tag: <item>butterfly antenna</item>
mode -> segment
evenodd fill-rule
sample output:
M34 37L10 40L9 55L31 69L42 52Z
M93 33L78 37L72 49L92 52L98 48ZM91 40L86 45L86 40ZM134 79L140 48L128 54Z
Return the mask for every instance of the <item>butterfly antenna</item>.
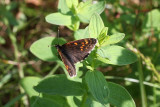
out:
M59 44L59 26L58 28L58 46Z
M58 43L57 45L59 45L59 28L58 26L58 32L57 34L58 40L57 39ZM50 45L52 46L48 46L48 47L52 47L56 45Z

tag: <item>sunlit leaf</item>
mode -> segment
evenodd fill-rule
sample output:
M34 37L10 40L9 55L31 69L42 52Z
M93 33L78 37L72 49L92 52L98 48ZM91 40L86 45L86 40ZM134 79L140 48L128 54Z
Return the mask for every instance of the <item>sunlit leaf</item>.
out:
M89 38L90 36L89 35L89 31L87 26L85 29L81 29L77 30L74 34L75 39L77 40L85 38Z
M106 46L99 49L98 49L97 53L103 58L98 59L100 60L104 62L104 63L116 65L124 65L133 63L137 60L137 56L132 52L131 51L120 46L112 45L114 46Z
M120 41L125 37L125 34L123 33L118 33L114 34L110 36L106 36L106 37L103 42L101 46L105 46L106 45L118 43Z
M78 0L66 0L67 6L70 8L77 7L78 4Z
M97 38L104 27L103 21L102 20L99 14L94 14L91 18L89 25L89 33L91 37L96 38Z
M20 79L20 83L23 88L27 94L28 95L31 97L33 96L37 96L40 94L34 90L33 87L37 85L41 79L37 77L27 77L23 78L21 81Z
M67 5L66 0L59 0L58 7L58 11L61 13L66 14L70 12L70 10Z
M46 37L44 38L43 38L39 40L38 40L31 45L30 50L34 55L41 59L45 61L54 61L58 59L57 51L55 47L53 46L57 44L58 44L58 40L60 44L66 43L64 41L64 39L62 39L58 38L58 39L54 37Z
M106 37L107 39L108 27L104 27L101 31L98 38L98 41L100 45L105 42Z
M47 22L52 24L59 25L71 25L72 23L72 16L71 15L67 15L60 13L54 13L47 15L45 18Z
M94 13L98 13L98 14L102 13L103 9L104 11L105 6L105 2L103 1L99 1L98 3L94 4L92 4L92 0L89 0L84 3L80 3L77 9L78 14L77 14L79 18L82 22L89 23L91 17Z
M155 9L151 11L147 13L147 14L143 22L143 29L150 28L148 29L153 28L159 28L160 26L159 21L160 23L160 11L157 9Z

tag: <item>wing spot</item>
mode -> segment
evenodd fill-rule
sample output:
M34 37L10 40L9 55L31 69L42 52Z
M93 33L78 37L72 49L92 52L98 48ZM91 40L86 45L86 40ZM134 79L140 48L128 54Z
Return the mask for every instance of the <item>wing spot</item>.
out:
M85 44L88 44L88 40L85 40Z
M79 44L75 43L73 44L77 45Z
M84 45L84 42L80 43Z
M70 43L65 43L68 45L70 45Z
M83 49L83 46L79 47L82 49Z
M86 45L83 44L82 46L84 47Z
M83 48L81 48L81 51L83 51Z
M68 70L69 66L67 65L65 65L67 70Z

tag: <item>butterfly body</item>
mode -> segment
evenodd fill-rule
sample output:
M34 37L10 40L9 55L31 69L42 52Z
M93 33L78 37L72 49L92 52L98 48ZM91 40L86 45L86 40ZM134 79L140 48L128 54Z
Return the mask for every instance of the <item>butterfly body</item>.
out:
M76 74L75 63L79 62L85 59L90 53L94 48L97 42L97 39L93 38L85 38L87 39L76 40L78 41L73 41L66 43L61 46L59 45L55 45L55 47L56 47L61 58L68 72L71 77L76 76Z

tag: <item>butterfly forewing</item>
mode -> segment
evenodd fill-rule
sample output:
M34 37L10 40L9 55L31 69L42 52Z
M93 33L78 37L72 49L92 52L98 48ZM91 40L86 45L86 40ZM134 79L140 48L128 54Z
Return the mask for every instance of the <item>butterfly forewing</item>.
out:
M62 46L66 52L67 54L68 52L69 58L70 56L73 61L75 63L83 60L88 56L95 46L97 42L97 40L93 38L85 38L87 39L83 39L75 41L69 42L63 45Z
M76 75L76 71L75 66L74 64L85 59L88 56L95 46L97 42L97 39L91 38L88 38L79 40L75 41L72 41L65 44L61 46L57 45L56 44L56 48L57 48L62 60L63 61L68 72L71 77Z

